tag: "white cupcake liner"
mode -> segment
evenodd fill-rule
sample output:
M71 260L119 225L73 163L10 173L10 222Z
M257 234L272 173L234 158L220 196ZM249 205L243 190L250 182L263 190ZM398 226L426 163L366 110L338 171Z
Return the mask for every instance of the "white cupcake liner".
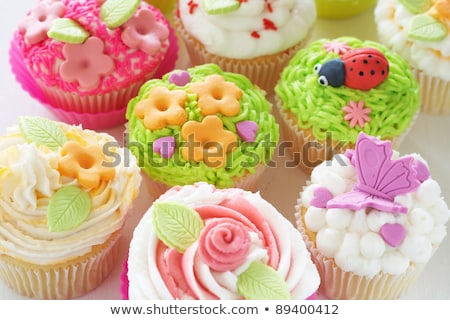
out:
M421 71L417 69L412 69L413 74L419 83L421 90L421 112L429 114L442 115L446 115L450 114L450 82L439 78L430 76Z
M230 72L244 75L260 88L270 94L274 93L274 88L283 69L298 50L304 47L312 36L312 30L310 30L306 37L299 43L279 53L265 56L258 57L251 59L234 59L221 56L208 52L204 46L195 38L185 30L179 17L175 15L175 24L180 36L183 41L189 56L191 64L195 65L199 65L207 63L214 63L220 66L222 70Z
M86 255L81 258L76 258L75 261L46 266L41 266L20 261L14 259L6 256L0 256L0 276L12 289L25 296L37 299L71 299L81 296L98 287L111 272L116 263L119 255L119 242L120 234L116 233L109 238L105 244L101 245L91 253Z
M267 167L265 164L260 164L256 167L255 174L247 173L242 177L234 179L234 182L231 188L238 188L254 192L258 191L259 182ZM143 179L147 187L148 192L153 200L157 199L164 193L172 187L160 182L154 180L144 173L143 175Z
M311 130L303 130L298 127L295 116L283 108L283 103L279 97L275 94L275 112L279 121L281 136L280 141L293 143L288 150L293 158L299 162L298 167L308 174L310 174L315 167L322 162L327 160L331 160L334 155L331 151L340 151L337 153L343 153L348 149L353 148L355 144L349 143L337 150L334 150L340 141L331 141L332 145L332 148L322 141L318 140L312 135ZM401 134L391 139L393 148L398 149L405 137L412 128L420 113L419 109L412 119L407 129Z
M351 272L347 272L341 269L335 264L334 260L325 256L315 247L315 243L309 237L304 226L301 211L302 209L300 197L297 201L295 215L297 228L301 234L306 245L311 254L311 257L318 270L321 279L321 283L319 289L319 293L328 299L337 300L391 300L401 298L413 285L427 264L411 264L403 274L399 275L392 275L384 273L379 273L373 277L361 276ZM309 180L306 185L310 184Z

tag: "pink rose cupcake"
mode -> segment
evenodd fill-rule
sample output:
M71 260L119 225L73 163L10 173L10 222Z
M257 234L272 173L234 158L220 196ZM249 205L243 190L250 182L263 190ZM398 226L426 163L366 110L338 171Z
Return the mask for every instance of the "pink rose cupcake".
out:
M134 231L129 250L129 256L122 275L122 296L127 299L260 299L301 299L314 298L320 279L300 234L288 220L258 194L236 188L224 189L217 189L212 185L202 182L192 185L174 187L161 196L144 215Z
M19 23L11 43L10 58L12 70L22 87L51 110L62 120L71 124L79 124L92 129L108 128L125 122L125 113L128 100L135 96L143 83L152 78L156 78L173 69L178 55L178 46L176 36L168 21L159 10L141 0L84 0L80 1L58 0L56 1L39 1Z

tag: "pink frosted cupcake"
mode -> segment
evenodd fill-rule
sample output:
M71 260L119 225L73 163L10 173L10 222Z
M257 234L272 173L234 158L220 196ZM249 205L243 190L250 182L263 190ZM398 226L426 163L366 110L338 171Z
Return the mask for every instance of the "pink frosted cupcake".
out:
M60 118L69 123L80 124L93 129L106 128L125 122L125 113L128 100L137 94L140 86L148 79L158 77L174 68L178 53L177 39L167 20L159 10L141 0L86 0L80 1L59 0L51 2L39 1L19 23L11 44L10 57L12 69L23 88L49 108Z
M301 299L314 298L320 281L317 270L313 264L301 236L289 221L257 193L235 188L225 189L217 189L212 185L202 182L196 184L172 188L160 197L144 215L135 230L130 245L129 256L122 275L122 296L127 299L218 299L222 300L237 299Z

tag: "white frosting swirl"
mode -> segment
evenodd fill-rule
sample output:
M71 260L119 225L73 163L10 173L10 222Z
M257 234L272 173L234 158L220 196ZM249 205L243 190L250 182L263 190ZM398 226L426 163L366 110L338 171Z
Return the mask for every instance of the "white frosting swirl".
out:
M313 0L271 0L267 1L257 0L250 0L241 3L238 10L222 14L209 14L204 10L202 1L197 0L193 1L198 5L194 8L191 0L180 0L179 5L179 12L181 20L185 29L205 46L209 52L229 58L248 59L281 52L295 45L305 38L316 20L316 8ZM266 26L264 20L274 24L276 31Z
M313 170L312 175L313 179L302 193L300 205L306 209L304 220L307 229L316 233L316 247L325 256L333 259L338 266L345 271L349 271L359 275L372 277L380 272L396 275L404 272L411 263L426 263L446 235L446 224L450 217L450 212L446 203L441 196L441 191L436 181L430 178L422 182L416 190L396 197L394 201L407 207L407 214L395 214L368 208L356 211L348 209L328 209L318 208L310 205L316 188L326 188L331 190L340 190L334 196L350 191L356 182L356 170L340 170L341 165L338 161L324 162ZM393 224L397 223L402 225L406 232L406 236L398 247L393 247L386 243L380 234L381 227L387 223ZM339 155L347 165L351 166L349 159L344 155ZM414 158L425 163L423 159L416 154L411 154ZM354 171L354 176L348 175L350 171Z
M225 201L238 198L247 201L262 216L257 218L267 222L276 238L276 245L280 257L276 270L286 282L293 299L305 299L314 293L317 289L320 281L318 273L311 260L305 245L300 235L290 223L271 205L262 199L260 195L238 189L216 189L212 186L205 183L173 188L159 198L157 202L174 202L193 207L204 205L219 205ZM249 232L251 240L250 249L244 262L236 269L220 272L214 270L202 259L197 249L199 241L191 245L183 255L183 273L190 289L184 290L183 299L196 298L188 293L191 289L199 299L211 299L215 297L222 299L242 299L237 290L236 283L238 275L245 270L252 261L260 261L265 263L270 259L267 244L263 244L257 232ZM166 283L156 260L158 260L157 247L160 242L155 232L152 220L152 206L144 215L135 230L130 245L128 263L129 299L174 299Z
M104 243L113 233L121 228L127 215L127 210L137 195L141 178L135 158L130 155L130 161L126 166L122 160L115 168L115 177L112 181L102 183L97 189L89 191L92 201L92 210L87 219L80 226L70 230L59 232L49 232L47 224L47 208L51 197L59 188L69 185L78 185L75 179L61 176L57 169L60 153L25 141L17 127L9 129L9 134L0 138L0 254L4 254L23 261L41 265L51 265L78 257L90 252L93 246ZM65 133L68 139L75 139L88 144L103 144L117 141L111 136L88 130L83 130L79 127L58 123ZM124 149L119 147L117 142L115 153L123 160L124 156Z
M385 44L401 54L412 66L432 76L450 81L450 73L447 71L450 70L450 32L447 32L447 36L442 41L420 41L409 38L407 34L410 22L415 15L409 11L397 0L379 0L375 12L375 19L380 40ZM444 19L440 22L445 22L448 31L450 31L450 21Z

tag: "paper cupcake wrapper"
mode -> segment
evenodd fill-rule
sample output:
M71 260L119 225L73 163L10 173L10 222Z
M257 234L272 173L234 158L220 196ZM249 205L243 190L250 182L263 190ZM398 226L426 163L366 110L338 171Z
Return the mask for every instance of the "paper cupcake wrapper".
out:
M128 101L136 95L140 87L147 79L141 81L119 91L103 95L83 97L52 88L46 88L43 84L39 85L37 81L31 76L24 63L23 56L14 38L10 43L9 56L9 62L13 73L17 81L26 92L54 114L60 120L73 125L82 125L85 129L99 130L111 128L126 122L126 117L125 117ZM178 39L174 29L168 23L169 31L169 40L170 44L164 60L152 76L155 78L160 78L166 73L174 69L178 55ZM123 106L111 109L111 106L118 106ZM54 104L49 102L54 100Z
M117 262L119 254L119 243L120 234L118 233L111 236L106 243L100 246L96 250L73 262L69 262L51 266L40 266L21 262L9 257L0 256L0 275L12 289L25 296L37 299L71 299L81 296L98 287L111 272Z
M289 111L284 110L282 100L275 94L275 105L274 112L277 116L280 127L281 138L280 141L287 141L292 143L292 148L288 149L293 159L299 162L299 166L305 173L310 174L317 165L326 160L331 160L333 155L327 147L323 147L324 142L316 139L312 134L310 130L303 130L298 127L297 121L293 115L290 115ZM412 128L416 120L420 113L419 109L412 119L407 129L400 135L391 139L393 148L398 149L405 137ZM339 153L343 153L350 148L354 148L354 144L348 143L340 149ZM321 148L313 147L321 144ZM305 148L305 146L313 146L310 148ZM336 145L333 145L332 151Z
M426 75L425 73L416 69L412 69L413 74L418 81L421 89L421 112L429 114L442 115L446 115L450 114L450 82L439 78Z
M259 182L267 167L265 164L259 164L255 169L255 173L246 173L243 177L235 178L233 183L232 188L238 188L254 192L258 191ZM143 180L147 187L148 192L153 200L157 200L160 196L172 187L161 182L154 180L146 174L144 172L143 176Z
M275 85L281 72L298 50L304 47L311 37L312 29L308 34L301 42L295 45L290 48L279 53L250 59L234 59L221 56L208 52L202 44L185 30L179 17L175 15L175 25L183 41L191 61L192 65L199 65L207 63L214 63L220 66L222 70L234 73L243 74L253 82L257 86L265 91L269 94L273 94Z
M319 288L319 293L323 295L328 299L339 300L349 299L354 300L389 300L401 298L413 285L424 268L426 264L420 264L410 265L406 271L400 275L393 275L380 273L371 278L344 271L335 264L334 260L326 257L316 248L314 243L308 235L304 226L302 216L301 197L297 201L295 216L297 228L301 234L306 245L311 254L311 257L320 275L321 281ZM307 185L311 182L307 181Z

